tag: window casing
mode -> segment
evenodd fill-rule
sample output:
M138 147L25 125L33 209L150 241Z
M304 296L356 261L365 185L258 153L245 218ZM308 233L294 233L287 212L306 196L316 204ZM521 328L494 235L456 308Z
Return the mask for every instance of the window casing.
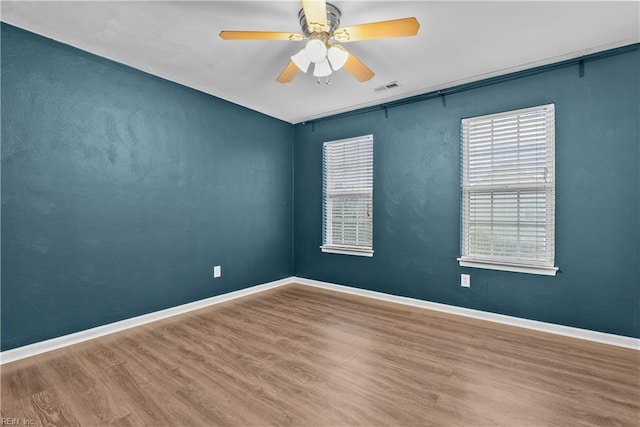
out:
M554 266L555 246L555 109L553 104L472 118L463 119L461 123L461 176L462 198L461 227L461 256L458 260L461 266L549 275L554 275L558 269Z
M365 256L373 256L373 135L368 135L359 137L323 143L323 242L321 249L325 252Z

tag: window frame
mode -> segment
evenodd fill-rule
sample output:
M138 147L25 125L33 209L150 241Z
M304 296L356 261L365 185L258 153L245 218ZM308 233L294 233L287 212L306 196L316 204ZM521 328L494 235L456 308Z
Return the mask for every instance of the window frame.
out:
M319 248L325 253L342 254L368 257L372 257L374 252L373 247L373 146L374 139L372 134L356 137L324 142L322 152L322 170L323 174L322 185L322 244ZM370 185L364 189L360 186L350 189L343 189L339 192L336 190L332 191L328 189L328 180L329 170L332 166L328 164L329 160L328 155L328 147L332 145L355 143L362 143L365 142L371 142L370 153L371 159L369 164L360 163L356 159L351 167L362 168L370 167L370 175L369 179ZM368 231L371 236L371 246L366 245L349 244L345 244L345 242L334 242L332 238L333 234L333 222L330 215L328 215L328 211L333 211L333 198L352 196L355 200L359 197L368 197L366 213L370 229Z
M461 206L460 256L457 260L460 266L524 273L555 276L558 269L555 265L555 180L556 173L555 160L555 104L547 104L533 107L462 119L461 124L460 166ZM469 135L468 131L469 124L524 115L542 111L545 115L545 164L551 167L551 178L546 182L547 169L545 165L545 182L541 184L537 181L533 184L519 184L512 182L507 182L500 188L477 188L469 183L470 168L469 163ZM543 261L532 259L521 258L510 260L504 256L470 254L469 244L470 238L464 234L470 231L471 214L465 214L469 209L471 194L495 197L502 190L503 194L516 193L518 199L525 193L533 194L537 197L544 193L545 206L544 237L547 255ZM493 217L496 209L491 201L491 224L495 223ZM519 234L521 228L520 219L517 219L516 228ZM491 138L492 145L495 137L492 129ZM519 206L517 210L518 218L521 214ZM522 151L518 148L518 157ZM492 157L495 153L492 146ZM518 136L518 145L521 141Z

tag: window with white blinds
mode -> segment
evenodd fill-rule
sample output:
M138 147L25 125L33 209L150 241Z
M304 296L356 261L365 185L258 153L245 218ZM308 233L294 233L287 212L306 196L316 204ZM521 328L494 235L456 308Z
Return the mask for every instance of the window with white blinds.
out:
M322 251L326 252L366 256L373 256L373 135L328 142L323 144L323 240Z
M554 265L555 217L555 112L553 104L473 118L463 119L461 125L461 171L462 203L461 256L458 260L462 266L540 274L555 275L557 269Z

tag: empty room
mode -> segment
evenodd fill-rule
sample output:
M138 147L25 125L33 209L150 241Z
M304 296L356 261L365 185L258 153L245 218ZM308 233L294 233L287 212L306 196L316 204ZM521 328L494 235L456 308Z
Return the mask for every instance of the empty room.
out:
M0 425L39 426L640 426L640 1L361 1L339 0L224 1L1 1L1 41Z

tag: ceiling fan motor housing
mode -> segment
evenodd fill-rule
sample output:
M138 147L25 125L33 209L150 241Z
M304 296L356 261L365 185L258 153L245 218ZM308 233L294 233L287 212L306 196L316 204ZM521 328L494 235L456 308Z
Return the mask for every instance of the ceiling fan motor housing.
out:
M302 8L299 12L299 20L301 28L306 37L310 39L320 39L326 44L340 24L341 12L337 7L330 3L326 3L327 21L324 31L316 31L312 28L310 28L303 10Z

